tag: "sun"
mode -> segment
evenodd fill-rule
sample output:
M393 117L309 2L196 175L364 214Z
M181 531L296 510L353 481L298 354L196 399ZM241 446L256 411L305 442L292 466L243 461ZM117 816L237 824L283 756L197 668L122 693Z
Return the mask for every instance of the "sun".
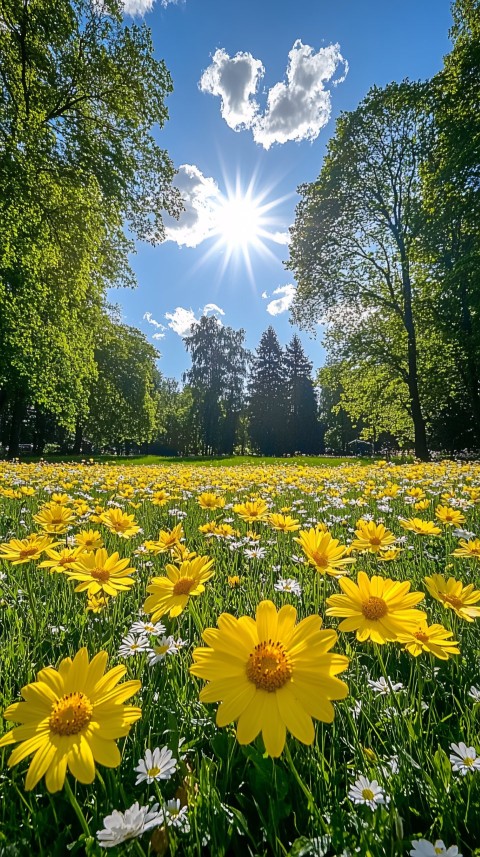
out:
M256 175L252 176L250 182L245 185L238 173L235 181L231 183L225 177L225 192L219 191L211 210L210 246L203 255L202 260L217 256L221 258L221 276L232 260L243 261L252 284L254 282L252 258L254 254L277 261L277 257L270 248L269 244L288 245L288 233L285 228L284 217L272 211L295 195L291 193L272 199L272 187L264 187L260 192L256 186Z
M217 219L216 230L219 239L232 251L238 248L246 248L250 245L257 245L262 231L262 222L261 207L256 200L247 195L235 194L235 195L224 197L218 207L216 214Z

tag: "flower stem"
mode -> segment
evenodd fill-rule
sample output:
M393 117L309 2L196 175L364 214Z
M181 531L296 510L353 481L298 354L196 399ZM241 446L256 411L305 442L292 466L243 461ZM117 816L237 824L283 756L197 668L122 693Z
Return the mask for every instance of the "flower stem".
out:
M87 821L86 820L82 810L72 790L67 776L65 779L65 790L70 801L72 807L75 813L84 833L87 838L91 836Z

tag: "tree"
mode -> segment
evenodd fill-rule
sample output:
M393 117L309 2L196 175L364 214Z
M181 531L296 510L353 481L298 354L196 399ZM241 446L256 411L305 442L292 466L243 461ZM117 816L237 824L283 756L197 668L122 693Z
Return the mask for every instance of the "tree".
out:
M159 403L156 391L157 377L156 360L159 354L140 331L112 320L105 315L103 320L102 331L96 346L95 355L97 367L97 377L90 392L88 417L83 429L83 436L96 446L113 446L118 448L130 443L138 444L151 440L157 432Z
M436 322L440 335L455 349L458 382L465 392L466 411L462 409L463 418L470 424L473 442L480 446L480 332L478 322L480 311L480 128L480 0L457 0L452 7L454 23L451 33L454 49L444 58L444 67L425 87L425 109L433 116L434 137L422 170L424 210L428 226L424 243L424 252L429 260L430 275L429 290L436 312Z
M202 316L199 321L192 326L190 335L184 339L187 350L191 353L192 366L183 376L192 389L194 401L193 407L198 425L204 454L233 453L238 423L243 406L244 388L247 369L248 353L244 346L245 334L243 330L236 331L229 327L223 326L215 317Z
M270 326L262 335L252 363L249 385L249 397L250 435L254 446L264 455L279 455L285 451L285 429L287 414L285 391L285 375L283 355L274 327Z
M155 124L162 126L167 116L164 100L172 85L164 63L154 60L148 28L123 25L120 2L109 0L103 4L82 0L0 0L0 411L10 412L10 454L15 454L22 417L29 402L48 408L67 426L73 426L76 411L85 414L88 385L94 374L94 333L106 287L134 281L126 257L131 246L122 229L126 223L133 234L154 242L162 239L162 210L176 214L179 200L170 186L174 167L151 133Z
M295 334L285 349L283 362L285 375L285 389L287 405L286 444L285 451L289 452L314 453L318 452L319 440L318 409L314 386L311 376L312 364L306 356L299 337Z
M428 149L429 127L420 108L421 88L408 83L388 85L384 90L373 88L356 110L340 117L318 180L300 188L302 198L298 206L290 247L291 258L287 265L295 274L298 286L293 308L293 319L307 327L324 312L354 306L362 313L377 312L396 319L401 329L404 346L400 361L385 346L387 359L391 357L392 369L408 387L409 407L414 428L416 454L423 459L428 459L426 427L419 386L415 277L416 273L416 249L422 224L420 198L420 168L424 152Z

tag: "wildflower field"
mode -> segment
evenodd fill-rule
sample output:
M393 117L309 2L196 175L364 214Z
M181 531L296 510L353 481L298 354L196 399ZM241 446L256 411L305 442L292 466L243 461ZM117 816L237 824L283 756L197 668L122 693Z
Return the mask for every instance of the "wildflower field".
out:
M186 465L144 466L80 464L22 464L0 463L0 701L4 719L0 728L0 855L7 857L119 854L148 855L339 855L480 855L480 513L480 465L461 463L312 467L292 465L217 467Z

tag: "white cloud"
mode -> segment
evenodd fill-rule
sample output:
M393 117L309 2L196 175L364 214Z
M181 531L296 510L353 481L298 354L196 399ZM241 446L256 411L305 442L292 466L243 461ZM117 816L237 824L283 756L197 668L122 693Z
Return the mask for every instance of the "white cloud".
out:
M251 126L258 111L258 104L252 97L256 93L259 81L264 74L264 68L260 60L255 59L250 53L240 52L231 58L224 49L217 49L213 55L211 65L203 72L199 85L200 91L221 97L221 113L228 126L237 131Z
M190 333L190 328L197 320L192 310L188 310L181 307L177 307L173 313L166 313L165 317L169 322L168 327L170 328L181 337L188 336Z
M177 307L173 313L166 313L165 317L169 322L168 326L176 333L182 337L188 336L191 331L191 326L199 320L191 309L186 309L181 307ZM224 311L214 303L207 303L201 312L199 316L206 315L210 312L216 315L225 315ZM218 325L221 325L221 321L217 318Z
M268 313L273 316L275 316L289 310L295 296L296 288L293 284L289 284L277 288L273 291L273 295L280 295L282 296L274 300L270 301L266 308Z
M154 319L151 312L150 313L149 311L144 313L143 318L145 320L150 324L157 328L161 330L165 330L166 329L164 325Z
M152 335L152 339L156 340L160 340L164 338L165 337L165 333L161 332L158 332Z
M165 240L175 241L179 246L195 247L212 234L215 228L218 218L218 202L220 194L217 184L213 178L204 176L200 170L194 165L185 164L180 166L174 180L174 184L179 190L185 209L177 220L166 213L163 218L165 226Z
M268 297L268 293L265 291L263 291L261 295L262 299L267 299Z
M262 114L255 98L260 80L264 74L264 68L261 62L248 53L238 53L231 59L224 49L218 49L212 57L212 63L203 74L199 84L202 91L222 97L221 113L228 125L235 130L251 128L255 141L268 150L274 143L284 143L288 141L314 140L328 121L331 113L331 95L324 85L329 82L334 86L343 81L348 71L348 62L341 56L339 44L333 44L315 51L310 45L304 45L298 38L290 51L286 73L286 81L276 83L268 92L266 109ZM343 70L341 76L333 80L335 72L340 65Z
M123 0L123 8L124 14L132 16L142 16L151 11L156 1L157 0ZM160 0L160 5L165 8L170 4L177 4L180 0Z
M206 315L210 312L214 313L213 314L217 313L223 316L225 315L225 314L224 310L217 306L217 305L213 303L209 303L204 306L202 314Z

